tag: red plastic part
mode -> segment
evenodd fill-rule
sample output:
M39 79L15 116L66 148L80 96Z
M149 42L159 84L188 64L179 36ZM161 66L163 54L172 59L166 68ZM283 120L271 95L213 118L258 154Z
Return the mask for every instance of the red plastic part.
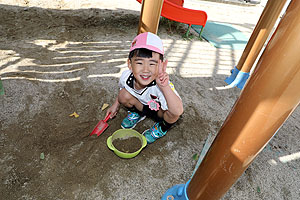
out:
M184 0L164 0L163 6L162 9L161 16L165 17L171 20L187 24L190 26L193 25L200 25L204 28L206 24L207 19L207 15L205 11L199 10L195 10L182 7L184 2ZM142 0L136 0L141 4Z
M167 0L170 2L179 6L183 6L184 2L184 0Z
M96 125L94 129L91 133L90 136L96 134L98 135L96 136L98 136L103 133L108 126L108 123L106 123L110 117L110 113L104 120L99 121L97 125Z

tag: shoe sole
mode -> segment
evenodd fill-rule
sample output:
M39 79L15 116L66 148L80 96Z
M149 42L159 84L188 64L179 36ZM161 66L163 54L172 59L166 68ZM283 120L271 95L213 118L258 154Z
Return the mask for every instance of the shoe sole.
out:
M132 129L140 122L146 118L146 116L144 116L138 121L137 122L134 126L130 128L126 128L121 125L121 128L126 129Z

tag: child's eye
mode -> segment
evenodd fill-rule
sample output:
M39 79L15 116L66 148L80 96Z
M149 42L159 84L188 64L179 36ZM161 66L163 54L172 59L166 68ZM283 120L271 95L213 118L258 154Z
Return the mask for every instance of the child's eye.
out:
M138 65L139 65L143 64L140 62L135 63Z

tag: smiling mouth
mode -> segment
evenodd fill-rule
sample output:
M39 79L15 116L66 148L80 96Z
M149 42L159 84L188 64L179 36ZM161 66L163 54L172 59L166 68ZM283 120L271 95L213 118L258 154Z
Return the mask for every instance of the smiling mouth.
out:
M141 75L139 76L143 79L141 80L147 80L152 76L148 75Z

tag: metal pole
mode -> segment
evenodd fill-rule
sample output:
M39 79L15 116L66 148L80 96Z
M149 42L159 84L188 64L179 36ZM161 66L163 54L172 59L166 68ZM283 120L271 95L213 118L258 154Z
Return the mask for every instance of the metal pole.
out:
M300 43L300 1L294 0L290 4L285 14L262 55L252 76L249 80L241 95L225 121L212 145L186 189L189 200L215 200L221 198L236 181L278 130L300 102L300 60L298 43Z
M252 34L249 40L239 61L236 67L239 70L243 72L250 72L251 69L262 48L271 32L273 27L274 27L275 23L279 16L287 0L268 0L268 1Z
M142 5L141 13L140 18L138 30L138 34L145 32L153 32L151 33L157 34L158 27L159 23L160 15L161 17L161 12L163 4L163 0L143 0Z

